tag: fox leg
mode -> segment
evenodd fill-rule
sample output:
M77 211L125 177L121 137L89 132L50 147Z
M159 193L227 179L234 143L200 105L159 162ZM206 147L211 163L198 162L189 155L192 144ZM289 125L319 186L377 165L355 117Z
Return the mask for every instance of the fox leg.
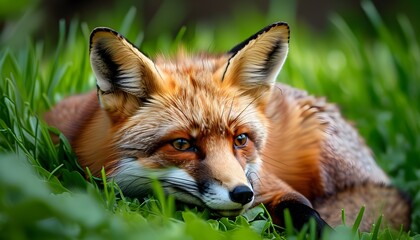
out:
M301 229L312 217L315 221L318 235L320 235L325 227L329 227L327 223L322 219L317 211L311 207L312 205L309 200L300 193L296 191L283 181L274 175L269 173L260 176L259 183L260 184L257 188L256 201L258 203L264 203L272 218L274 223L282 227L285 227L284 216L284 210L288 209L291 216L293 225L297 229Z
M388 226L398 230L402 224L404 229L408 229L410 225L410 215L411 209L408 197L395 188L387 185L374 183L365 183L365 184L346 188L332 195L313 200L313 206L320 214L329 225L334 226L342 224L341 210L344 209L346 222L351 226L354 222L362 206L365 206L362 222L359 228L362 231L370 231L373 225L381 214L383 215L382 226Z

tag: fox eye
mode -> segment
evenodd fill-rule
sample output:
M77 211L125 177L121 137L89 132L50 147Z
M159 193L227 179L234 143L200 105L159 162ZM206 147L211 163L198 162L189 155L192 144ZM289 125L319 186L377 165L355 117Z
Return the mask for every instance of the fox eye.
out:
M243 133L238 135L237 135L234 140L234 146L237 148L242 148L246 146L248 141L248 137L247 134Z
M191 149L192 147L191 143L186 139L182 138L178 138L180 139L176 139L172 142L172 146L176 149L180 151L186 151Z

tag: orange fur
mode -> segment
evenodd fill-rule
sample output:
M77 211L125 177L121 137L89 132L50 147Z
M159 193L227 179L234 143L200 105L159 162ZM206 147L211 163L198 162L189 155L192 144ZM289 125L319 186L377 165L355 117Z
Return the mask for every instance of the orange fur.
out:
M274 82L285 60L288 50L289 29L286 23L275 23L265 28L226 54L216 55L189 55L182 51L173 58L159 57L153 62L115 31L105 28L95 29L91 36L90 54L92 67L97 79L98 92L70 97L59 104L45 116L46 121L60 130L68 137L81 165L90 169L94 176L98 176L104 167L108 177L114 178L126 195L140 196L149 187L150 179L157 178L161 181L166 192L182 201L207 207L225 216L236 215L253 205L263 203L267 205L276 222L282 222L276 214L278 204L292 201L319 210L327 222L337 225L335 212L331 213L324 207L336 198L330 196L360 197L356 190L364 191L366 185L380 196L389 193L392 199L384 204L388 216L402 221L389 221L391 226L396 227L402 222L406 228L409 223L409 204L390 184L388 178L376 164L369 150L354 128L342 118L337 108L323 99L310 96L305 92ZM341 199L335 206L356 209L361 207ZM187 149L180 149L173 143L179 140L187 144ZM396 201L401 203L400 212L391 211ZM363 226L369 226L375 219L370 214Z
M324 193L324 187L320 177L321 175L319 163L321 148L321 144L325 137L323 131L325 127L316 116L318 110L302 101L297 101L278 88L273 91L273 99L269 103L267 114L271 121L269 134L267 140L268 141L262 156L265 170L277 176L308 198L311 199L316 195L320 195Z

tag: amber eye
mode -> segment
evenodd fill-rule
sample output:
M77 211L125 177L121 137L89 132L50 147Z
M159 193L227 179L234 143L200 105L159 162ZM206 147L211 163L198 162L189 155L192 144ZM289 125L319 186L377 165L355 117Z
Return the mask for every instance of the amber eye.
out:
M242 133L235 137L234 142L235 147L240 148L244 147L246 146L248 141L248 137L247 134Z
M191 143L186 139L182 138L178 138L180 139L176 139L172 142L172 146L176 149L180 151L186 151L191 149L192 147Z

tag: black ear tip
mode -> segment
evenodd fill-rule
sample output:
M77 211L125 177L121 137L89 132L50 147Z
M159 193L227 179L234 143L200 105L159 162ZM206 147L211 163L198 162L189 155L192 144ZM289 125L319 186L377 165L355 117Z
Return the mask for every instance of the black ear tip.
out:
M275 22L265 27L242 42L234 47L229 51L228 50L228 54L235 54L247 45L249 44L249 42L257 38L262 34L269 31L275 27L283 26L287 28L288 36L288 40L290 37L290 30L289 26L287 22Z
M92 37L93 36L97 33L100 32L108 32L112 33L116 35L119 35L118 32L110 28L106 27L97 27L93 29L90 36Z
M277 22L273 23L269 25L264 29L271 29L272 27L283 26L289 29L290 28L288 23L286 22L278 21L280 22Z
M274 211L279 222L279 225L284 227L285 223L284 222L284 213L285 209L288 209L291 216L293 225L296 229L300 230L312 217L316 223L316 228L317 236L320 237L322 233L325 228L332 229L321 217L317 211L303 203L293 200L281 201L275 208Z
M90 39L89 43L90 49L91 50L93 46L94 38L98 36L99 33L110 33L114 36L119 37L121 38L122 36L116 31L110 28L106 27L97 27L93 29L90 35Z

